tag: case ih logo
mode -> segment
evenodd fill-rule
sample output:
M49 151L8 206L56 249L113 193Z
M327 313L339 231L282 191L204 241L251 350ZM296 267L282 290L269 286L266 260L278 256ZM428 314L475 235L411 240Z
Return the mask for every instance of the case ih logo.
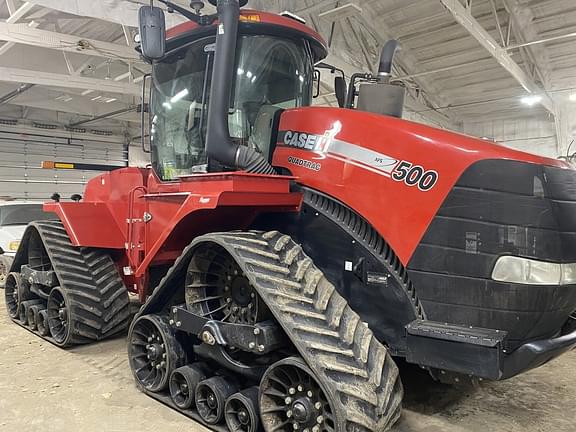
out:
M387 177L411 187L415 187L424 192L432 189L438 181L438 173L433 170L427 170L421 166L405 160L399 160L372 150L347 142L335 139L334 134L327 132L324 136L292 131L280 131L279 136L279 144L325 155L343 162L351 164ZM317 171L322 167L318 164L312 168L314 162L303 160L294 163L296 158L291 157L289 163Z

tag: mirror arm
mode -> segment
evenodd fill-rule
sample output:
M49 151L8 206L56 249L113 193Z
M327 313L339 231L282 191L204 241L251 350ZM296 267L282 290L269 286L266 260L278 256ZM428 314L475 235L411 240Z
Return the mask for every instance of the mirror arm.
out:
M166 5L170 9L179 13L186 18L198 24L203 26L207 25L211 25L217 18L217 14L211 15L198 15L170 1L166 0L157 0Z

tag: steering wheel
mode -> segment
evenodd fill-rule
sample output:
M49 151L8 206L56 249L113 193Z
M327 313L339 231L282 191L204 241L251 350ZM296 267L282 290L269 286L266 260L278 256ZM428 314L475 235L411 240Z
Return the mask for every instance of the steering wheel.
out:
M248 2L248 0L239 0L239 3L240 7L245 7ZM209 3L214 6L217 6L217 0L209 0Z

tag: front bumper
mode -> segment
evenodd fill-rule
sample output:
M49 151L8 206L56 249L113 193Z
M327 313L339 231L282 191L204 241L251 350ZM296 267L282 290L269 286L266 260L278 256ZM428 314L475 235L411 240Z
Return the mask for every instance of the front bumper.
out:
M576 347L576 329L554 338L528 342L522 345L511 353L507 353L503 346L507 335L505 331L458 326L437 322L417 320L407 325L407 346L406 361L439 370L492 380L502 380L510 378L523 372L540 366L560 355Z

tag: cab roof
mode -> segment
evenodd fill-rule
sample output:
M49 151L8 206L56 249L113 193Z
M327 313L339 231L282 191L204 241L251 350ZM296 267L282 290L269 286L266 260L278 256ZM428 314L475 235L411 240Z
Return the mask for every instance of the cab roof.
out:
M316 56L316 61L319 61L326 57L328 49L327 44L321 35L306 25L293 18L270 13L247 9L242 9L240 16L241 26L249 26L253 29L257 30L260 25L263 29L278 28L278 30L289 30L300 34L305 38L312 42ZM209 26L201 26L193 21L189 21L167 30L167 40L170 45L179 39L184 37L191 36L197 31L204 29L215 29L218 21ZM279 35L284 34L279 31Z

